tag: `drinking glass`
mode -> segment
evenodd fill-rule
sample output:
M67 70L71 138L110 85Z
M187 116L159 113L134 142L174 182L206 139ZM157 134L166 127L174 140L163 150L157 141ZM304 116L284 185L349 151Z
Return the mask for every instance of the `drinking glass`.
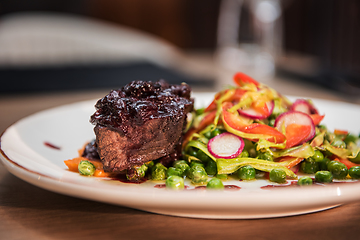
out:
M281 0L222 0L220 8L218 26L216 60L222 70L222 76L227 73L231 74L240 71L245 73L260 81L265 82L271 80L274 76L275 72L276 58L280 55L282 47L282 15Z

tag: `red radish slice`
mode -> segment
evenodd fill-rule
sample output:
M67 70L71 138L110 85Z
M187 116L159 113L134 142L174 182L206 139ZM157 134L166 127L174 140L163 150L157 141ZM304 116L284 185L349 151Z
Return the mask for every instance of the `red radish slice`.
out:
M305 113L310 115L311 114L318 114L318 110L308 101L304 99L297 99L292 105L290 110L295 111L297 111Z
M264 114L258 112L254 109L253 108L241 109L238 110L239 114L240 114L244 116L248 117L252 119L259 119L257 120L268 118L271 114L274 108L274 101L269 101L265 103L268 109L268 113L264 115Z
M315 131L315 126L311 117L307 114L302 112L294 111L290 111L283 113L276 118L274 125L275 128L281 132L283 127L285 128L285 132L289 127L289 131L291 129L296 129L295 126L299 126L303 128L296 128L299 129L306 129L307 132L301 137L302 138L297 140L297 142L294 146L305 142L313 138L315 135L316 129ZM289 135L293 136L295 137L305 133L301 132L298 133L294 132L289 132L286 136L289 142Z
M221 134L220 134L209 140L207 147L210 153L217 158L222 158L227 159L234 158L241 154L244 148L244 142L242 138L238 136L231 133L226 132Z

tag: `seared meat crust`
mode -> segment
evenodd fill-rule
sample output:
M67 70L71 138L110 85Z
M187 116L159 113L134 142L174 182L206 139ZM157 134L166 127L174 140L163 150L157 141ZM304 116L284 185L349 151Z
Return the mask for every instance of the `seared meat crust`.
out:
M163 81L155 82L151 82L135 81L125 86L121 89L112 91L106 96L98 101L96 105L97 110L91 118L91 122L95 125L94 130L96 137L96 144L100 158L103 163L105 172L121 172L133 166L141 165L146 162L169 156L180 156L178 144L179 145L186 122L187 113L193 109L193 101L190 97L190 90L189 86L185 84L179 85L170 85Z

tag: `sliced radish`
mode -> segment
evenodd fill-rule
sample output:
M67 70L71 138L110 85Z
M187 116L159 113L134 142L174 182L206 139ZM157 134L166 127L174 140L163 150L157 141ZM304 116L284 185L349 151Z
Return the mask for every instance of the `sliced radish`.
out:
M268 118L271 114L274 108L274 101L269 101L265 103L267 104L266 105L268 110L266 114L261 113L257 111L253 108L241 109L238 110L239 114L243 115L244 116L248 117L252 119L259 119L257 120Z
M244 148L244 142L242 138L238 136L228 132L227 132L220 134L209 140L207 147L210 153L217 158L222 158L227 159L234 158L241 154Z
M297 111L305 113L310 115L311 114L318 114L318 110L308 101L304 99L297 99L292 105L290 110L295 111Z
M285 134L287 139L287 143L286 147L290 147L298 145L310 140L315 136L315 126L311 117L307 114L302 112L296 111L288 111L278 116L275 121L274 127L281 132L284 127L285 129Z

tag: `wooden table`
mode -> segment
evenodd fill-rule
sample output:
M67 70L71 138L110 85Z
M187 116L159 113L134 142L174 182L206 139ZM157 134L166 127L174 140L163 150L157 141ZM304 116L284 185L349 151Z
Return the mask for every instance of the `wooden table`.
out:
M244 220L222 220L194 219L159 215L122 207L69 197L41 189L19 179L11 174L0 164L0 239L153 239L318 239L359 239L360 202L350 204L325 211L297 216L268 219ZM68 103L84 100L98 98L104 95L107 91L95 91L93 92L74 92L0 97L0 132L4 131L8 126L19 119L37 111ZM297 95L359 103L359 98L351 98L307 84L300 84L294 80L276 79L269 84L285 94ZM204 89L194 89L199 92Z

